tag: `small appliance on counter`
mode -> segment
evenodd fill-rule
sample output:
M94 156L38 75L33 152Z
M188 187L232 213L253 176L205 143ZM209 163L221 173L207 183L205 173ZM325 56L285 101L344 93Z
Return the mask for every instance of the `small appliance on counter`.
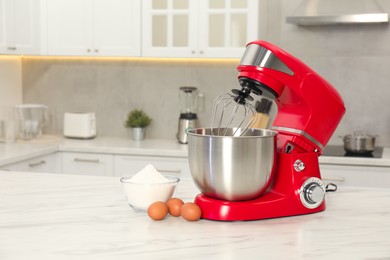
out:
M198 121L197 112L199 107L199 103L198 105L200 95L198 92L196 87L188 86L180 87L179 98L180 114L178 126L177 139L179 143L186 144L188 143L188 139L186 131L189 129L196 128Z
M223 221L254 220L315 213L325 210L325 191L336 191L325 186L321 178L318 159L342 118L345 112L344 102L338 92L328 82L299 60L283 50L265 41L255 41L248 44L238 67L239 74L238 79L242 89L236 89L217 98L214 103L212 121L217 123L210 128L200 128L188 130L188 147L191 176L201 192L194 200L202 210L202 218ZM257 113L252 95L265 96L275 102L279 109L270 129L253 128L257 119Z
M48 121L48 106L41 104L23 104L17 105L15 107L16 118L18 122L18 126L19 131L18 136L20 139L27 140L40 137L42 134L43 128Z
M70 113L66 112L68 113L64 113L64 128L63 135L68 138L87 139L91 139L96 137L96 118L95 113Z

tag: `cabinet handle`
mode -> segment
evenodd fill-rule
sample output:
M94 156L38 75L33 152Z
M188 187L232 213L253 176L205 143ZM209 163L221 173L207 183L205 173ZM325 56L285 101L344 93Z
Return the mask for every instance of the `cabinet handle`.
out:
M201 51L200 50L200 54L203 54L205 52Z
M98 52L100 51L97 49L94 50L96 54Z
M91 52L91 50L89 49L87 49L87 52Z
M12 46L6 48L9 50L16 50L18 48L14 47L10 47Z
M90 159L78 158L74 158L74 161L77 162L83 162L94 163L98 163L101 161L98 159Z
M174 170L166 169L157 169L157 171L162 172L169 173L173 173L180 174L181 173L181 169Z
M35 167L41 165L46 164L46 161L42 160L38 162L30 163L27 165L30 167Z

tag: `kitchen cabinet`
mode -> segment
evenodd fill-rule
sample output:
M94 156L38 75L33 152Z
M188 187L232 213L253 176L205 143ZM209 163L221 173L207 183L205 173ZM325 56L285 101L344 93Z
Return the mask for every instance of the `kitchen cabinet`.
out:
M325 184L330 183L334 183L341 186L347 186L373 188L390 188L390 167L372 166L364 166L342 165L320 164L321 175L323 180Z
M47 0L47 51L49 55L69 55L92 56L140 56L140 45L141 41L140 34L140 0Z
M0 0L0 54L40 54L41 30L41 9L40 1L32 0Z
M122 155L114 155L114 175L119 177L123 176L127 176L135 174L144 168L148 164L153 165L159 172L170 175L173 175L181 177L191 177L190 172L188 158L170 157L148 156Z
M55 173L59 173L60 171L60 165L57 153L53 153L46 155L40 156L26 160L25 160L0 167L1 170L10 171L36 172Z
M244 51L245 45L250 41L258 39L260 35L259 16L262 11L258 0L204 0L200 1L180 0L144 0L142 3L142 56L163 57L241 57Z
M94 176L113 176L113 154L101 154L89 153L67 152L61 152L62 173L67 174L89 175Z

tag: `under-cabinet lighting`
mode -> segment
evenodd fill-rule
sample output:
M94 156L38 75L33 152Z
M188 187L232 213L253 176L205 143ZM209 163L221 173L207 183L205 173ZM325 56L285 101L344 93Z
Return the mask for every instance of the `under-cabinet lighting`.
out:
M154 62L169 63L173 62L182 63L225 63L238 64L240 59L234 58L160 58L138 57L95 57L73 56L34 56L24 55L19 57L27 59L42 60L65 61L94 61L115 62L120 61L143 62Z
M0 60L12 60L19 59L22 57L18 55L0 55Z

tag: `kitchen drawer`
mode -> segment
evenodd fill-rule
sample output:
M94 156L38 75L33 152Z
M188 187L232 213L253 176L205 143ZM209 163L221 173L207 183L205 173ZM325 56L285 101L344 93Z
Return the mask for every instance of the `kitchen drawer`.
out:
M378 188L390 188L390 167L359 166L341 165L336 165L320 164L321 175L323 180L325 184L331 182L343 186L363 187Z
M190 171L189 167L188 158L171 157L137 156L115 155L114 164L115 176L126 176L130 175L135 174L144 168L147 164L151 164L159 171L166 174L173 175L181 177L190 177Z
M109 154L80 153L70 152L61 152L62 168L62 173L69 174L85 175L102 176L113 176L113 155Z
M41 156L26 160L11 164L3 166L0 168L1 170L16 171L38 172L57 173L60 171L59 163L58 158L58 154L56 153L55 153L47 155Z

